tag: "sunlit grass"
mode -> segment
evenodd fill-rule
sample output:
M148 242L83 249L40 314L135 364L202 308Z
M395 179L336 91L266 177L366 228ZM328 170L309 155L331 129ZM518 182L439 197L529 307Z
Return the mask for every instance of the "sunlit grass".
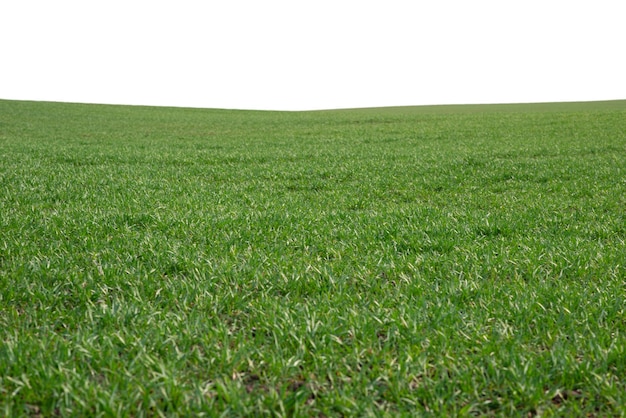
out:
M625 414L626 332L626 102L491 106L420 107L289 113L103 106L0 101L0 415L222 415L536 415L606 416Z

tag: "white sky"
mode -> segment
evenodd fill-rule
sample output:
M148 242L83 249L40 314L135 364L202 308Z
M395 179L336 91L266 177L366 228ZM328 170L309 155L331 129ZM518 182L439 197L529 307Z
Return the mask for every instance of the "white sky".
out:
M626 26L623 0L411 0L204 0L3 0L0 4L0 98L9 99L227 108L293 110L356 107L459 103L490 103L626 99Z

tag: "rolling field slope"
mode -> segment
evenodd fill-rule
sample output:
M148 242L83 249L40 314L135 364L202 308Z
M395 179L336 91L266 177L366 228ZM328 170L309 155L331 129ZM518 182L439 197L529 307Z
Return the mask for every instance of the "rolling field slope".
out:
M271 112L67 104L0 100L0 416L59 416L258 415L299 416L382 415L609 416L626 414L626 164L626 101L550 104L412 107L304 112Z

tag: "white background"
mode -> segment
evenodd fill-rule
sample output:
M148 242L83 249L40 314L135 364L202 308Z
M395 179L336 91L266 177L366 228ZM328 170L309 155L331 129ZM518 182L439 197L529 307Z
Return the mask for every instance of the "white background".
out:
M490 103L626 99L626 8L622 0L563 1L559 0L359 0L151 0L1 0L0 5L0 98L9 99L202 107L293 110L331 108L460 103Z

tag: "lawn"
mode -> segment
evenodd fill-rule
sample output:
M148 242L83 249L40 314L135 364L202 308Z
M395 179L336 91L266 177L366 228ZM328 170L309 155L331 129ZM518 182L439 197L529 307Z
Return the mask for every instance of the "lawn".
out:
M0 416L254 416L451 416L620 416L626 414L626 193L626 101L512 105L406 107L303 112L273 112L91 105L0 100Z

